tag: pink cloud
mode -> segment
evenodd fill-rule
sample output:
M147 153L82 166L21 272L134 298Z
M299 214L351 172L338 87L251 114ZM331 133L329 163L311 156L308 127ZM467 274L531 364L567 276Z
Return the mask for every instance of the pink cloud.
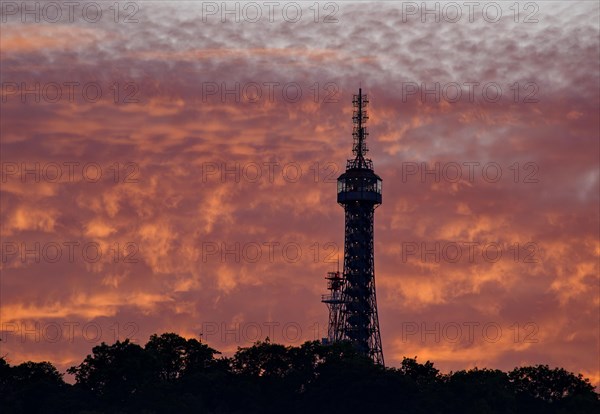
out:
M343 211L335 202L335 181L351 151L351 96L361 81L371 98L369 152L384 183L384 203L376 212L376 273L384 352L388 365L398 365L404 355L432 359L444 370L483 366L508 369L520 364L551 363L598 379L595 351L598 347L598 108L598 5L585 3L588 14L562 4L559 14L540 3L541 23L526 26L505 18L500 23L424 24L414 20L404 23L398 6L379 5L366 13L359 4L340 7L340 24L288 23L246 25L241 33L235 24L196 23L193 10L168 14L170 6L144 5L139 25L52 26L38 32L14 22L2 26L2 83L99 83L104 95L93 104L78 92L75 100L21 102L20 94L3 90L2 117L2 295L3 351L15 362L39 358L55 361L61 368L80 361L95 342L129 334L142 343L154 332L175 331L190 337L209 327L204 337L213 347L230 353L253 338L248 332L260 325L263 340L272 326L273 340L289 343L320 338L326 330L326 307L318 301L325 286L323 276L343 253ZM479 89L476 102L423 102L420 92L406 97L406 84L497 83L504 92L499 103L483 102ZM447 244L501 245L503 256L496 261L486 260L479 249L471 262L465 249L461 261L406 255L407 243ZM494 343L481 336L452 342L440 331L421 340L421 327L433 329L446 326L494 323L502 329L503 337ZM42 170L53 162L63 168L62 178L22 181L24 170L38 162ZM511 85L536 83L538 103L515 102ZM250 104L242 89L252 82L262 87L263 99ZM128 81L136 84L138 103L123 103ZM291 83L299 84L303 96L296 102L282 90ZM503 173L495 183L482 170L494 163ZM458 164L463 177L454 180L440 171ZM63 248L61 261L47 260L54 242ZM91 261L84 247L94 244L103 254ZM63 328L59 341L48 341L54 323ZM35 252L21 256L22 243L32 250L39 243L39 264ZM39 337L21 332L39 323ZM239 82L239 102L222 88L233 90ZM524 261L532 242L534 262ZM278 83L271 100L266 84ZM408 325L420 330L403 339ZM120 84L118 104L111 85ZM75 242L72 261L66 243ZM208 85L220 88L213 94L205 93ZM292 333L298 325L303 332L297 339ZM73 325L73 342L65 330ZM94 323L103 330L96 339ZM95 183L97 165L103 172Z

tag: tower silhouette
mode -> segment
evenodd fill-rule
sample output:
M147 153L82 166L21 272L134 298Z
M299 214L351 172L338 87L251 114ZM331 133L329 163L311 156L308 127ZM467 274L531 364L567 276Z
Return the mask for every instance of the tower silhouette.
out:
M342 301L342 289L344 280L339 270L339 259L338 262L338 269L334 272L328 272L326 277L327 283L327 289L331 292L330 294L322 295L322 302L326 304L329 310L329 314L327 338L325 338L325 343L333 343L336 339L336 333L338 330L338 324Z
M382 202L382 179L374 173L372 160L364 157L368 151L366 143L367 131L365 125L368 119L367 111L368 99L359 88L359 94L353 96L353 153L355 157L347 161L346 170L337 180L337 201L345 209L345 242L343 272L342 276L333 272L328 273L328 288L332 293L321 298L329 307L329 318L328 341L337 341L346 340L352 343L359 353L369 357L376 363L384 365L377 309L374 267L374 211Z

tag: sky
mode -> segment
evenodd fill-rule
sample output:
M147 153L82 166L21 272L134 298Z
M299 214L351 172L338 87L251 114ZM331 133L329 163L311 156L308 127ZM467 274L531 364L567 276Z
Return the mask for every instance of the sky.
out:
M285 2L80 2L75 5L59 2L3 2L0 16L1 152L0 352L11 363L50 360L61 370L81 362L94 345L126 338L143 345L153 333L173 332L200 339L228 356L259 339L294 345L326 336L327 308L320 300L326 289L325 275L343 258L344 214L336 199L336 181L352 154L352 97L360 86L369 99L368 154L383 182L383 203L375 212L375 272L380 326L386 366L399 366L404 356L433 361L442 372L480 367L508 370L521 365L547 364L585 375L599 385L599 180L599 7L597 2L480 2L469 7L463 3Z

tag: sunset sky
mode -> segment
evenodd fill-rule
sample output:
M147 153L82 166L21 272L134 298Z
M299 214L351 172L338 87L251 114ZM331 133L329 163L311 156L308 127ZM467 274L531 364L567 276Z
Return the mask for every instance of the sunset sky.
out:
M226 355L261 338L292 345L324 337L327 329L327 310L319 295L326 293L324 276L343 258L344 214L336 199L336 179L343 171L352 146L352 96L360 86L369 97L368 144L376 173L383 178L383 204L375 211L375 269L380 326L386 366L398 366L404 356L433 361L444 372L475 367L510 369L520 365L547 364L582 373L598 386L599 375L599 183L599 6L597 1L567 2L481 2L471 9L461 3L428 3L428 15L419 3L313 2L238 3L145 1L81 3L73 8L58 0L58 7L40 3L3 2L0 18L1 142L1 208L0 351L11 363L50 360L61 370L80 362L94 345L128 337L143 345L152 333L173 332L201 339Z

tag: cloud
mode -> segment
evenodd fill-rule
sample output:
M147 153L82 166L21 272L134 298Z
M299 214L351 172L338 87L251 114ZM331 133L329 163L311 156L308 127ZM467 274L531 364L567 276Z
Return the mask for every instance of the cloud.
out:
M434 360L444 370L488 366L509 369L519 364L552 363L597 378L592 349L598 347L598 5L540 5L538 24L515 23L509 14L493 25L479 16L474 23L422 23L418 16L404 21L401 5L340 5L338 24L315 23L311 17L297 22L221 23L219 18L199 22L200 5L143 4L137 24L21 25L18 19L2 25L2 349L16 362L37 357L58 362L61 367L81 360L96 341L112 341L117 333L143 343L152 332L175 331L192 337L205 329L205 341L221 351L267 337L290 344L319 338L326 334L326 307L318 300L325 289L324 274L343 261L343 210L336 203L336 180L351 153L351 96L359 85L370 95L369 153L383 179L383 205L375 211L376 278L383 346L388 365L397 366L404 355ZM493 322L502 329L502 339L487 341L480 329L473 341L454 342L443 336L443 328ZM53 324L78 323L72 347L48 340ZM502 99L492 103L483 86L492 82L502 89ZM33 334L21 336L23 323L40 324L38 341ZM62 98L54 102L50 82L61 86ZM448 97L457 83L462 99L449 103ZM52 263L51 248L60 245L62 258ZM261 338L254 338L246 330L261 326ZM421 328L442 330L421 339ZM21 99L21 82L34 91ZM56 179L50 174L58 164L63 174ZM420 330L405 339L407 325ZM91 83L103 96L93 100ZM97 323L103 336L92 335Z

